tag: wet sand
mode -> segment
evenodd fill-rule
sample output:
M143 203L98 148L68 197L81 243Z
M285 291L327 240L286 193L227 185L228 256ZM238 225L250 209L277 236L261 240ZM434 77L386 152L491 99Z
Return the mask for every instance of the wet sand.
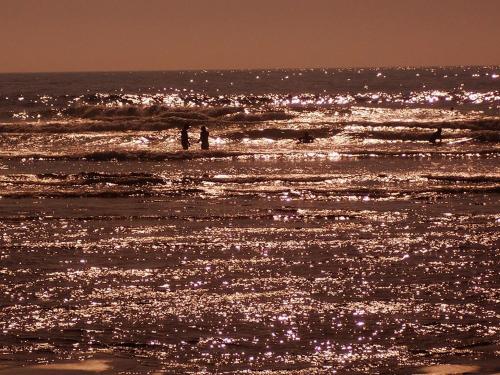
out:
M179 369L175 370L169 370L166 366L142 365L131 359L112 357L102 357L102 359L92 359L77 361L64 361L51 364L20 367L21 366L8 366L0 367L0 374L21 375L51 374L58 375L81 375L102 374L100 375L122 374L167 375L172 374L181 373ZM410 370L412 374L419 375L464 375L468 374L489 375L496 375L500 374L500 360L492 360L474 363L440 364L413 369L415 370ZM331 371L312 370L300 370L286 373L292 375L307 374L321 374L336 373ZM278 374L281 372L264 372L267 374ZM401 372L397 371L401 374L410 372Z
M16 364L0 367L0 374L11 375L34 375L38 374L55 375L85 375L100 374L104 375L113 374L154 374L159 365L153 367L151 363L145 364L133 358L121 357L101 354L84 360L74 360L58 361L48 364L32 365Z

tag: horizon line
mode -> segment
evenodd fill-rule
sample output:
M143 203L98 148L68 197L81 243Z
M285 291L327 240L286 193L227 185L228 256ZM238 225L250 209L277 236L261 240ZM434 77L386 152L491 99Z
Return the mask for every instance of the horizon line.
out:
M212 72L255 71L263 71L268 70L272 71L289 70L340 70L344 69L348 70L365 69L397 69L446 68L500 68L500 64L458 64L454 65L409 65L375 66L355 66L333 67L323 67L319 66L313 67L271 67L249 68L197 68L175 69L156 69L134 70L123 69L113 70L73 70L61 71L53 70L29 71L12 71L0 72L0 75L19 74L73 74L96 73L146 73L169 72L197 72L201 71Z

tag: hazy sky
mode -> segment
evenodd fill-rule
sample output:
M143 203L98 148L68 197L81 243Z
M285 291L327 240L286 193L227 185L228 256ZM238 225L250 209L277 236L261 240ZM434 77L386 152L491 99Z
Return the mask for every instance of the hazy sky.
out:
M200 69L245 68L376 66L412 65L500 65L500 0L24 0L0 0L0 72L54 71Z

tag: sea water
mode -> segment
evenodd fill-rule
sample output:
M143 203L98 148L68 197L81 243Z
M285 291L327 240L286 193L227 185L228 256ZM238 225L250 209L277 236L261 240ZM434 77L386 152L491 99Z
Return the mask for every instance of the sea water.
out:
M20 366L106 357L131 361L127 374L230 373L293 374L418 373L420 368L436 364L491 363L499 354L500 96L500 67L144 72L0 75L0 367L12 371ZM180 146L180 128L190 125L191 148L185 152ZM198 142L201 125L209 129L210 150L202 151ZM429 143L429 136L442 127L443 142ZM316 141L303 145L296 140L308 132Z

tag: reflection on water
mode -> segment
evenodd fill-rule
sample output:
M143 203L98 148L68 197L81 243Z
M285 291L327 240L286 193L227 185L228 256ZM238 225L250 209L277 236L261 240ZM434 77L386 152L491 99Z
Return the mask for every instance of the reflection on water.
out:
M48 87L46 74L28 86L24 76L0 76L5 92L0 95L0 373L62 372L80 368L136 374L221 373L304 374L493 372L498 370L500 217L498 195L500 191L498 107L500 99L494 76L498 68L477 68L138 73L58 76L62 84ZM201 124L209 127L211 151L200 151L196 141ZM179 129L189 123L193 148L180 152ZM441 145L429 144L429 135L442 126L444 139ZM316 141L306 145L296 142L307 131Z
M2 301L1 324L4 359L43 361L71 357L76 353L86 356L105 351L149 358L155 366L193 371L294 370L333 372L369 372L375 369L423 365L455 356L486 356L496 348L499 335L497 307L498 214L495 195L469 194L467 199L438 193L433 200L365 199L317 199L304 196L263 194L255 196L200 195L193 199L184 195L165 198L87 198L74 202L63 199L4 201L5 215L1 221Z

